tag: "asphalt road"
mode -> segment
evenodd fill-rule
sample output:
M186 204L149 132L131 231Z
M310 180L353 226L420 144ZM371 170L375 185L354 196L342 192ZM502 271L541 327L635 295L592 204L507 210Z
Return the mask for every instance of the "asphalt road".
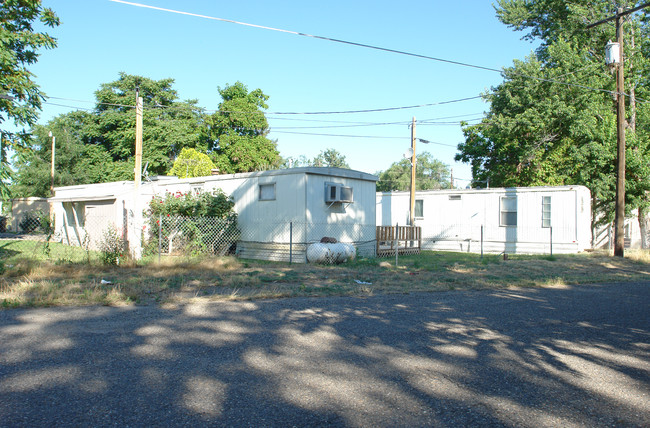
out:
M541 427L650 426L650 282L561 288L394 295L359 298L288 299L250 302L193 304L176 307L61 308L0 311L0 425L5 426L366 426L498 426Z

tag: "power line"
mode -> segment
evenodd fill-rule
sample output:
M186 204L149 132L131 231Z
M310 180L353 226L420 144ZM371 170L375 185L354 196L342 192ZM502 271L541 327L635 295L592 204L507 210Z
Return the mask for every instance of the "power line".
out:
M88 111L92 111L94 109L90 108L86 108L77 106L73 106L55 103L50 102L46 101L41 102L44 104L60 107L76 109Z
M305 126L297 127L299 126L291 126L273 127L273 130L284 130L293 129L297 130L306 129L320 129L345 128L379 126L396 126L394 125L403 126L411 124L407 121L400 121L396 122L377 122L355 123L348 123L340 125ZM475 116L479 113L473 114L461 115L438 118L426 119L426 122L422 121L418 121L418 124L431 125L437 125L460 124L458 121L450 122L435 122L438 120L462 117ZM466 119L469 120L480 120L476 118ZM481 117L484 114L480 113Z
M410 140L410 137L402 137L380 136L361 135L341 134L310 133L304 132L282 131L274 131L271 128L271 133L273 133L303 135L318 136L329 137L352 138L380 139L406 140ZM458 146L456 145L436 142L423 139L417 139L423 143L456 148Z
M394 107L359 110L335 111L307 112L280 112L270 113L268 114L287 115L321 115L344 114L369 113L390 111L411 109L428 107L447 104L460 102L482 98L482 94L477 96L467 97L463 98L438 102L417 105Z
M120 0L110 0L110 1L143 8L195 17L224 22L255 28L267 30L322 40L332 42L360 47L387 52L430 60L456 65L484 70L501 73L501 70L488 67L439 58L420 54L382 47L339 39L288 30L265 26L248 23L222 18L176 10Z
M286 131L274 131L271 128L270 133L290 134L301 135L320 136L333 137L356 138L381 139L401 139L399 140L407 139L407 137L401 137L379 136L356 135L344 134L335 134L313 133L302 132Z
M373 45L299 32L243 22L228 19L164 8L138 3L121 0L109 0L114 2L142 8L183 15L224 22L255 28L312 38L376 50L419 58L472 68L501 73L505 77L507 73L502 69L498 69L441 58ZM529 79L552 83L594 91L603 92L614 94L616 92L610 90L590 87L578 84L560 81L559 80L526 75L521 73L510 71L510 74ZM283 114L328 114L351 113L368 112L366 111L351 111L349 112L324 112L302 113L280 113ZM622 95L630 97L627 93ZM644 103L647 101L640 101Z
M274 112L254 111L250 112L240 111L210 110L197 107L195 109L208 113L222 113L239 114L243 113L252 114L263 114L267 116L271 116L278 115L282 116L289 115L324 115L345 114L368 113L391 111L430 107L435 106L461 102L482 98L482 94L477 96L467 97L430 103L415 105L393 107L369 109L352 110L342 111L324 111L302 112ZM93 103L97 105L101 105L130 108L135 108L135 105L128 105L112 103L96 102L92 101L71 99L58 97L47 97L51 99L69 101L83 103ZM145 106L145 110L160 109L177 109L188 110L188 106L171 105L169 106L157 105L155 106Z
M86 103L98 105L102 105L118 107L133 108L135 108L135 105L128 105L112 103L109 103L93 101L81 100L65 98L57 97L49 97L48 95L47 99L51 99L65 101L69 101L82 103ZM74 108L82 108L80 107L71 107Z
M435 142L420 138L418 138L418 141L425 144L431 144L445 146L452 147L456 148L458 146L456 145L447 144L443 143Z

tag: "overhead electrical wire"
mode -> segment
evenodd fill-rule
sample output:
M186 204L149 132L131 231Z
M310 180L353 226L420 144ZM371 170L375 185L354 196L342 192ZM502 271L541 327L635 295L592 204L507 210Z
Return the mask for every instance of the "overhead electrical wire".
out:
M338 43L376 50L414 57L478 69L501 73L501 70L467 63L429 56L400 50L381 47L373 45L316 35L288 30L265 26L205 15L165 8L121 0L110 0L110 1L143 8L195 17L229 23L266 30L284 33Z
M411 109L429 107L460 102L482 98L479 94L478 96L467 97L463 98L438 102L417 105L394 107L370 109L356 110L331 111L309 112L278 112L270 113L268 114L283 115L321 115L344 114L369 113L390 111Z
M338 125L307 126L284 126L278 127L276 126L271 129L275 130L280 130L293 129L297 130L306 129L319 129L342 128L364 127L377 126L404 126L409 125L412 121L401 121L397 122L376 122L354 123L349 123ZM451 122L436 122L440 120L462 117L475 116L479 113L473 114L461 115L438 118L426 119L422 121L418 120L418 125L436 125L457 124L461 123L457 121ZM477 118L469 118L465 121L480 120Z
M347 134L335 134L313 133L304 132L284 131L273 131L271 128L271 132L283 134L307 135L316 136L336 137L355 138L381 139L409 139L411 138L406 136L402 137L380 136L355 135Z
M467 101L475 99L482 98L482 95L467 97L430 103L416 105L357 110L337 111L303 112L273 112L253 111L254 112L234 111L210 110L196 107L196 109L206 113L237 113L258 114L262 113L266 116L285 115L328 115L343 114L370 113L390 111L430 107ZM101 105L130 108L135 108L135 105L129 105L89 101L85 100L79 100L57 97L47 97L51 99L69 101L84 103L94 103L97 105ZM145 109L171 109L188 110L188 106L183 106L175 105L169 106L157 105L155 106L144 106Z
M338 43L381 51L414 57L466 67L500 73L504 77L508 74L549 83L554 83L594 91L616 94L616 91L599 88L595 88L574 83L565 82L554 79L532 76L521 73L514 72L511 70L507 72L505 70L441 58L373 45L299 32L243 22L200 14L153 6L140 3L132 2L121 0L109 0L113 2L148 9L205 19L229 23L249 27L278 32ZM314 112L315 113L281 113L284 114L326 114ZM351 111L349 112L333 112L328 114L360 112L362 111ZM638 101L644 103L649 101L637 100ZM629 94L622 93L623 96L629 96Z

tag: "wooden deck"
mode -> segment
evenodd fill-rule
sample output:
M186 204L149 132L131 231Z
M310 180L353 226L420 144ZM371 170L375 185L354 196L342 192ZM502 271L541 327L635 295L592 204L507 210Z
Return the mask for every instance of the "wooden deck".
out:
M376 226L376 253L378 257L384 257L394 255L396 250L401 254L419 254L421 250L421 244L422 238L421 231L421 227L415 226Z

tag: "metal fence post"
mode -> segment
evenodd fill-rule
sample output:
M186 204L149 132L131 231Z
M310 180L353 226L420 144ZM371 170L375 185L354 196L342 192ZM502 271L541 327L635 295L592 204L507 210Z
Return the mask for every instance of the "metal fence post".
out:
M162 243L162 216L160 213L159 217L159 221L158 240L158 263L162 262L161 261Z
M483 260L483 225L481 225L481 260Z
M397 222L395 229L394 241L395 245L395 267L398 267L398 262L399 244L398 236L399 230L399 226Z
M292 262L292 239L293 231L292 222L290 222L290 231L289 229L290 234L289 259L290 265Z
M552 226L549 227L550 239L550 255L553 256L553 230Z

